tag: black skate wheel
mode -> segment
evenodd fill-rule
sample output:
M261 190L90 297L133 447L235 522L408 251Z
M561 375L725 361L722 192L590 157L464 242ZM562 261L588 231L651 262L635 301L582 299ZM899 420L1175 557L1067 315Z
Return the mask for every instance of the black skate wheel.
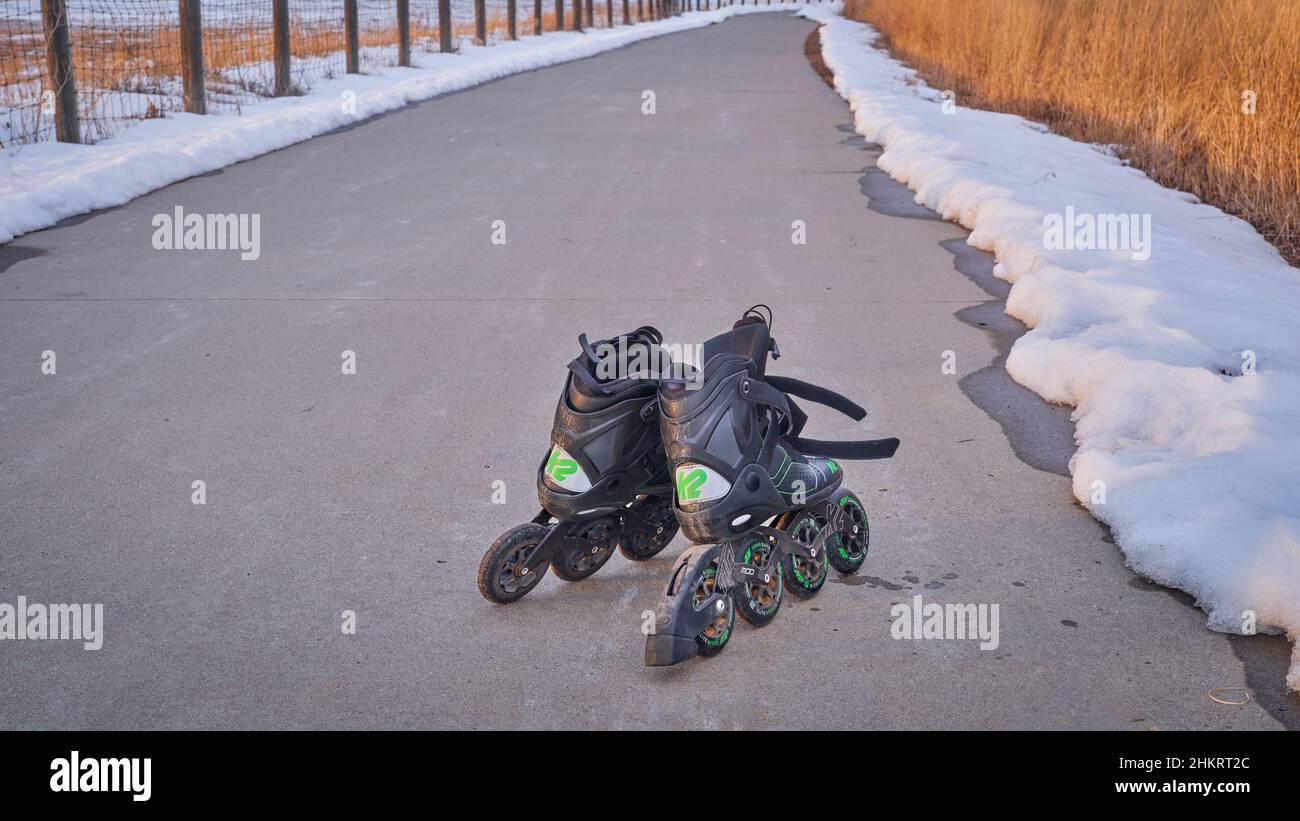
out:
M661 552L673 539L680 529L669 498L661 499L637 499L630 507L636 510L656 529L656 533L640 532L624 532L619 540L618 547L621 554L630 561L646 561Z
M523 566L549 531L547 526L534 523L527 523L510 529L501 535L490 547L481 560L477 576L477 582L480 593L490 601L503 604L514 602L526 595L547 572L547 564L530 573L521 575Z
M585 542L584 547L558 552L553 558L551 568L555 575L563 580L571 582L580 581L592 575L602 567L613 554L614 523L605 518L592 523L572 534Z
M772 560L777 547L764 538L749 537L739 542L736 557L737 562L765 567L766 572L738 585L733 592L739 614L750 624L757 627L764 626L774 618L779 610L783 597L784 585L778 562Z
M836 503L840 511L839 521L833 525L836 529L826 541L826 554L832 566L842 574L851 574L857 572L866 560L870 542L869 526L865 510L856 496L851 492L843 491Z
M811 598L823 587L828 577L829 567L825 549L816 558L810 559L792 554L784 555L780 561L780 569L786 589L798 598ZM779 517L774 526L788 535L797 542L804 545L812 545L824 525L823 521L808 510L788 512Z
M715 600L713 607L722 604L722 610L716 610L714 620L696 636L697 653L703 657L713 657L724 649L733 631L736 608L733 596L727 592ZM718 592L717 574L719 562L715 559L702 572L696 586L694 597L694 606L698 607Z

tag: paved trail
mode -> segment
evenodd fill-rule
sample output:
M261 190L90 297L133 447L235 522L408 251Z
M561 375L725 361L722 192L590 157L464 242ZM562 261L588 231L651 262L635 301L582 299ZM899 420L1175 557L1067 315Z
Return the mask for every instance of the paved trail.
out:
M0 601L104 602L108 635L97 653L65 641L0 644L0 725L7 727L934 727L1266 728L1294 724L1300 705L1282 694L1287 645L1211 634L1186 600L1134 577L1103 529L1073 502L1065 465L1073 445L1067 411L1048 407L1005 377L1000 357L1020 328L1004 316L989 259L964 245L964 231L912 205L910 195L873 167L874 152L852 133L847 106L814 75L801 52L808 21L769 13L639 44L411 107L13 242L0 252ZM861 576L833 582L812 602L793 601L762 631L742 625L721 657L661 671L642 667L641 612L653 607L680 542L641 566L619 558L580 585L549 578L523 603L499 608L481 600L472 579L482 551L499 532L534 515L533 477L577 332L610 333L653 322L672 340L696 341L720 331L755 301L773 306L782 373L837 388L868 406L867 433L903 438L895 460L845 465L847 482L873 513L873 552ZM153 251L151 217L180 205L188 212L260 212L262 258L241 263L235 254ZM890 638L890 604L921 594L927 602L1000 604L1000 646ZM815 410L808 434L829 439L865 432L847 419ZM1259 702L1235 708L1210 701L1210 687L1257 687ZM207 481L207 506L190 504L192 480ZM358 635L341 635L341 611L358 613ZM57 376L40 376L39 356L57 352ZM791 244L791 221L806 221L808 245ZM343 350L357 352L358 374L340 374ZM506 221L507 245L490 244L492 221ZM508 504L491 504L493 481L505 480ZM656 92L657 114L640 113L644 89ZM957 375L941 373L942 351L956 353Z

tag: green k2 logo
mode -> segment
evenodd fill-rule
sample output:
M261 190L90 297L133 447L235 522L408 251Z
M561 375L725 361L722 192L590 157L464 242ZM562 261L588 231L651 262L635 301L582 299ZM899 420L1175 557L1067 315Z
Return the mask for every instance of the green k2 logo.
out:
M546 472L556 481L560 482L577 472L578 466L575 460L561 456L559 448L553 448L547 463Z
M701 494L700 489L706 481L705 471L701 467L690 471L677 473L677 495L679 501L688 501L698 498Z

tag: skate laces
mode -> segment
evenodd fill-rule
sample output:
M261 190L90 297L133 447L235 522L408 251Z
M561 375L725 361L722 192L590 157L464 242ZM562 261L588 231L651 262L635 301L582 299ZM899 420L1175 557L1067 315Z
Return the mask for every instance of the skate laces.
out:
M760 303L752 306L743 313L741 319L733 324L733 329L745 325L760 322L768 326L769 332L773 324L773 312L771 308L765 304Z
M567 366L577 378L581 389L589 395L614 394L625 388L630 381L642 381L656 378L660 365L658 361L662 335L660 331L652 326L643 325L631 332L597 342L593 345L584 332L578 336L582 354ZM628 373L618 358L626 355L635 348L644 348L652 355L648 373ZM600 351L601 347L606 349L603 355Z

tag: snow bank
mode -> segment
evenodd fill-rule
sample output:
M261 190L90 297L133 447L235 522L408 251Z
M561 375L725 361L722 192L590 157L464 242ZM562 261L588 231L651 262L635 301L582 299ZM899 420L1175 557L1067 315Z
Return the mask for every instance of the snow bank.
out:
M182 113L143 122L95 145L37 143L0 158L0 243L76 215L121 204L165 185L273 151L392 109L509 75L586 57L652 37L713 24L738 14L795 10L798 6L744 6L683 14L669 19L607 29L588 29L585 33L553 32L487 47L468 46L459 54L415 53L413 68L392 68L365 75L350 75L317 84L305 96L270 99L244 108L244 114L193 115Z
M971 230L969 244L995 254L997 276L1012 283L1006 310L1032 329L1014 344L1006 364L1011 376L1049 401L1073 405L1078 449L1071 462L1074 494L1096 517L1110 526L1131 567L1159 583L1194 594L1214 630L1241 633L1253 610L1261 632L1286 631L1293 642L1300 638L1300 271L1289 266L1248 224L1177 191L1164 188L1097 147L1062 138L1017 116L951 107L902 64L870 45L876 34L870 27L812 7L803 14L821 24L822 51L839 93L849 101L858 133L885 148L878 166L916 192L916 201ZM1064 250L1051 243L1045 216L1070 214L1140 214L1150 218L1149 258L1140 250ZM1300 690L1300 650L1294 651L1288 685Z

